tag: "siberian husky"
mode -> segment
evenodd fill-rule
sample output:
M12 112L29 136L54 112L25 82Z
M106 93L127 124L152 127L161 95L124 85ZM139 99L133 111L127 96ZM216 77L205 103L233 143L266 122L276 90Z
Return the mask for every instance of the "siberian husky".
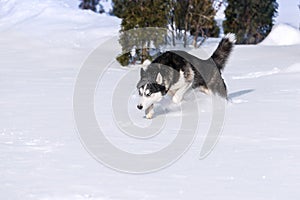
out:
M209 59L205 60L200 59L184 51L168 51L162 54L150 63L147 67L141 68L140 73L140 80L137 85L140 98L140 102L137 106L138 109L145 110L146 118L151 119L154 114L154 103L161 101L162 99L167 93L173 96L171 100L175 103L180 103L185 93L191 88L195 89L198 88L203 92L207 94L216 94L227 99L227 91L225 83L221 75L221 72L224 68L227 60L233 48L236 39L234 34L229 33L222 39L214 53Z

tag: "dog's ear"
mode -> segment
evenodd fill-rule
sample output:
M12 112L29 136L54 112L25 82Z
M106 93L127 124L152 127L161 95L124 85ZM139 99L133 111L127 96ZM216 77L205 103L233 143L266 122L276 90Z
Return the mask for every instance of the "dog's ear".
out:
M161 74L159 72L156 79L156 83L161 84L163 83L163 79Z
M145 77L145 71L142 67L140 71L140 76L143 77Z

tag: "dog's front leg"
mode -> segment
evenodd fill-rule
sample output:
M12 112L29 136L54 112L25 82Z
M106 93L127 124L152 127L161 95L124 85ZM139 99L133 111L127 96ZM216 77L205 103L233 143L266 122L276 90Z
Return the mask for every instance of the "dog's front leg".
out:
M173 102L177 104L179 104L182 100L184 95L192 85L192 83L185 83L185 85L184 85L179 89L177 90L172 99Z
M147 119L151 119L153 117L154 113L154 106L153 103L150 107L145 110L145 114Z

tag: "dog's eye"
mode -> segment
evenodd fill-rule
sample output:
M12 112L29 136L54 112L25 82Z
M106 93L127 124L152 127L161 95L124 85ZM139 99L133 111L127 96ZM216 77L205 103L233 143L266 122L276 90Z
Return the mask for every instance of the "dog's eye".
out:
M152 93L150 92L145 95L148 97L150 97Z

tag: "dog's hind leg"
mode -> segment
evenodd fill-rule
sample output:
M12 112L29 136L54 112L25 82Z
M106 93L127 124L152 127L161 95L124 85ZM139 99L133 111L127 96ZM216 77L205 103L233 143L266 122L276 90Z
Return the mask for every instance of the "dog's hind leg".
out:
M183 98L184 95L192 85L192 82L186 82L185 85L184 85L180 88L177 90L172 99L173 102L177 104L181 102Z

